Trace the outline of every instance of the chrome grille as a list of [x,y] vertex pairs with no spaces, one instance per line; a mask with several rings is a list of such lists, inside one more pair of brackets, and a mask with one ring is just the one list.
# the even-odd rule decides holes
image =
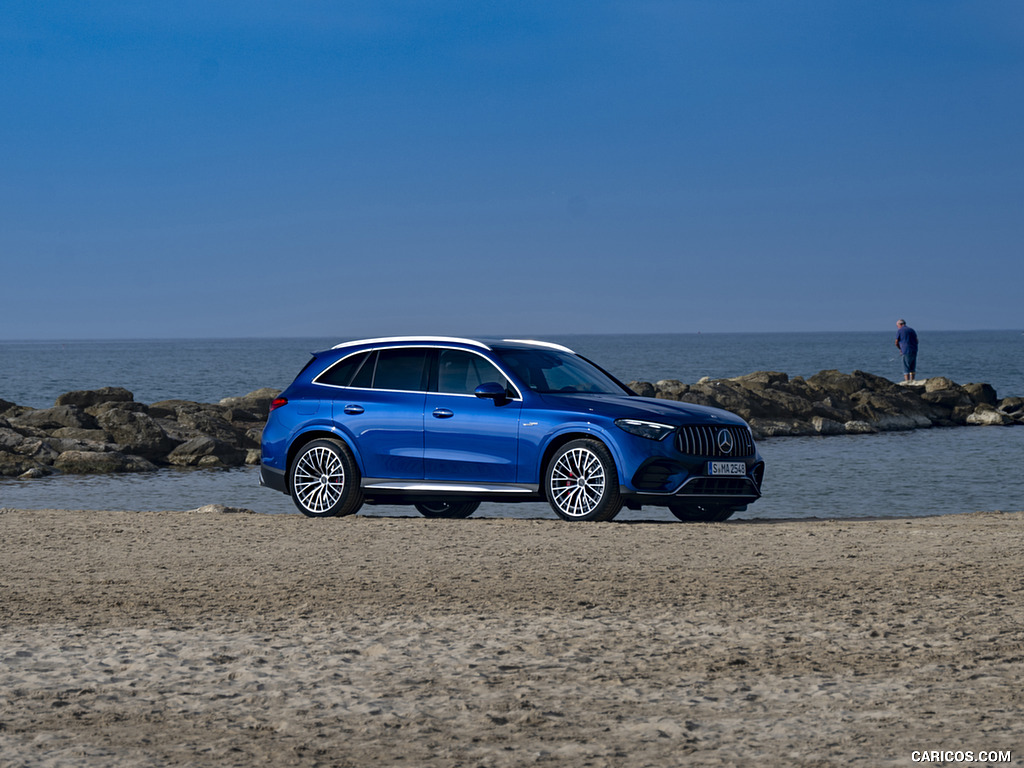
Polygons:
[[[754,442],[748,429],[737,426],[691,425],[682,427],[677,431],[677,444],[680,452],[690,455],[714,457],[746,457],[754,455]],[[720,433],[726,432],[731,440],[720,439]],[[731,443],[731,450],[723,450],[722,443]]]

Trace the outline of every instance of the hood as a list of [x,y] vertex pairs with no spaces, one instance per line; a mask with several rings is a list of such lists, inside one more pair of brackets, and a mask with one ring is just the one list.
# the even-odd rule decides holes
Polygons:
[[689,424],[728,424],[746,426],[746,422],[735,414],[721,409],[683,402],[635,396],[603,394],[545,394],[541,397],[547,407],[583,413],[597,413],[613,419],[630,418],[660,422],[674,426]]

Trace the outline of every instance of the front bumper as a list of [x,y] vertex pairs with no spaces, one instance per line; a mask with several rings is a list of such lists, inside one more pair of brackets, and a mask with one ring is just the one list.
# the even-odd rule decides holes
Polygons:
[[752,456],[734,459],[746,465],[745,475],[727,476],[713,476],[708,473],[710,458],[691,456],[661,456],[648,459],[635,471],[625,491],[626,495],[640,500],[644,504],[661,505],[684,501],[700,504],[716,504],[732,506],[742,506],[760,499],[765,463],[756,453]]

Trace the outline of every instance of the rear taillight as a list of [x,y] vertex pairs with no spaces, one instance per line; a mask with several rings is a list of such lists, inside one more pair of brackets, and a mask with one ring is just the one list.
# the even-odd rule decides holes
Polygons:
[[278,408],[287,404],[288,402],[287,398],[279,397],[274,399],[270,405],[269,410],[271,412]]

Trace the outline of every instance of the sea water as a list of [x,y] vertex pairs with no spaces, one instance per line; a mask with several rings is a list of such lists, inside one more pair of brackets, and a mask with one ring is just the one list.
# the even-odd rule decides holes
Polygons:
[[[854,436],[778,438],[758,442],[767,466],[763,498],[735,518],[803,518],[900,517],[991,510],[1024,510],[1024,427],[961,427]],[[0,399],[39,408],[50,407],[59,393],[118,385],[133,391],[136,400],[147,403],[176,398],[212,403],[262,387],[285,388],[312,352],[345,339],[268,339],[0,342]],[[764,369],[805,377],[824,369],[861,370],[899,380],[902,372],[891,332],[859,333],[584,335],[543,337],[576,349],[624,381],[677,379],[691,384],[702,377],[730,377]],[[151,510],[188,509],[213,503],[245,507],[264,513],[295,513],[288,497],[258,486],[258,469],[247,467],[228,470],[163,470],[135,475],[53,476],[36,480],[0,479],[0,507]],[[974,381],[992,383],[1000,396],[1024,396],[1024,334],[1018,331],[976,332],[920,332],[919,377],[945,376],[961,384]],[[475,516],[555,517],[546,504],[483,504]],[[621,520],[673,520],[665,510],[646,508],[638,512],[623,511]],[[416,515],[409,506],[365,506],[362,514]]]

